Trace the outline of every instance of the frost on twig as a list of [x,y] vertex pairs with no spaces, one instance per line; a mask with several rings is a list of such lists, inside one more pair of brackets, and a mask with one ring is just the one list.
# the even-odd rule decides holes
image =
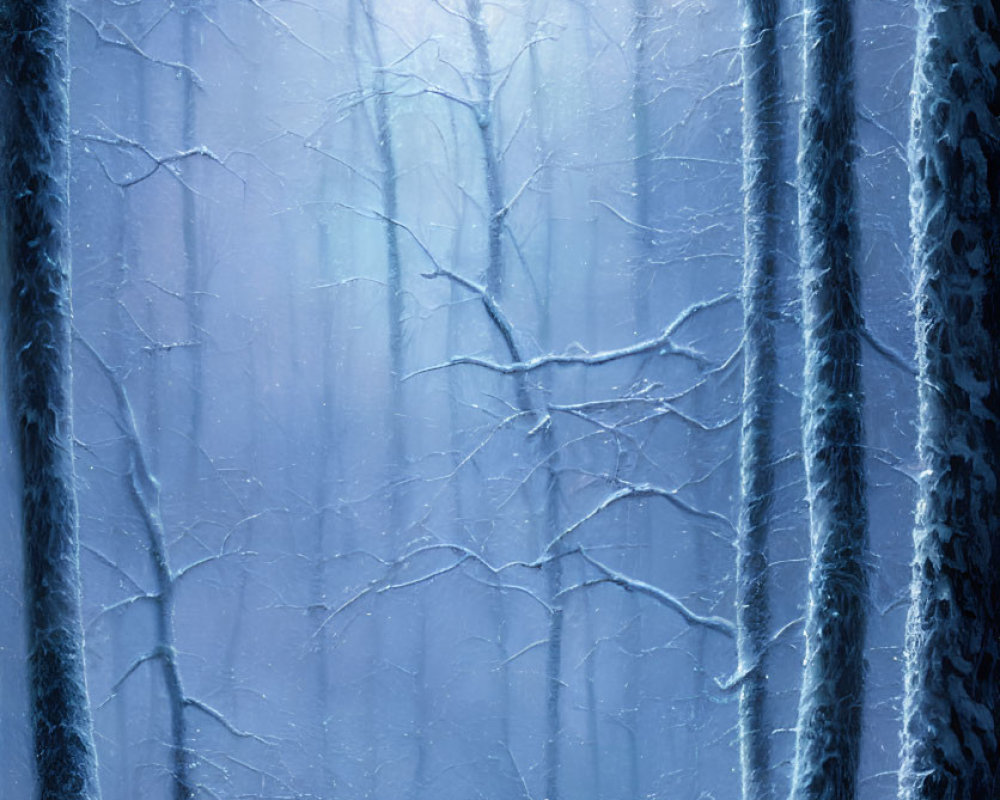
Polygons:
[[629,577],[594,559],[581,546],[574,550],[589,564],[597,569],[603,575],[603,580],[619,586],[627,591],[635,592],[649,597],[676,612],[691,626],[700,626],[721,634],[731,639],[735,637],[735,627],[732,621],[722,617],[701,615],[691,609],[675,596],[668,592],[643,581]]
[[702,366],[707,366],[708,360],[704,354],[692,347],[675,343],[674,338],[681,327],[699,312],[737,300],[736,294],[727,293],[708,300],[693,304],[684,310],[658,337],[621,348],[585,354],[548,354],[529,359],[503,363],[470,356],[459,356],[442,363],[422,368],[407,375],[406,379],[457,365],[475,366],[502,374],[525,374],[550,366],[590,366],[603,365],[638,355],[653,354],[680,356],[693,361]]

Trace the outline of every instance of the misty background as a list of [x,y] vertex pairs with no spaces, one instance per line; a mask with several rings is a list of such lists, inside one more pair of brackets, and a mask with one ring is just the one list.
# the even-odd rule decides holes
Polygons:
[[[507,0],[479,5],[478,0],[78,0],[71,13],[75,431],[88,674],[104,800],[177,797],[170,759],[180,740],[197,798],[733,798],[738,791],[733,613],[741,376],[742,211],[740,14],[721,0]],[[875,0],[857,5],[859,181],[863,293],[870,340],[864,352],[873,588],[860,797],[877,798],[895,789],[915,456],[906,159],[913,33],[911,3]],[[779,337],[778,486],[771,546],[773,773],[780,793],[790,779],[809,543],[798,425],[801,363],[794,171],[801,18],[791,2],[781,27],[786,105],[785,240]],[[3,462],[0,537],[0,794],[26,799],[32,785],[16,504],[10,457]]]

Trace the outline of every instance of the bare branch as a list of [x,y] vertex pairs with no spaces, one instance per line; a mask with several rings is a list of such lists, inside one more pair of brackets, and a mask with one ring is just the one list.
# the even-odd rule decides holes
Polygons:
[[530,187],[538,173],[547,168],[547,164],[543,163],[538,165],[526,179],[512,197],[495,215],[497,219],[504,219],[510,212],[514,206],[526,190]]
[[125,570],[118,564],[113,561],[90,544],[83,542],[80,545],[81,549],[89,553],[99,560],[104,565],[116,572],[127,582],[136,593],[142,595],[146,593],[144,588]]
[[269,10],[258,0],[246,0],[252,5],[263,15],[268,19],[282,32],[294,41],[302,46],[328,64],[334,63],[328,55],[317,47],[311,44],[300,37],[289,24],[279,17],[273,12]]
[[103,607],[86,625],[88,631],[101,619],[105,616],[119,610],[123,610],[132,606],[142,601],[159,601],[159,594],[144,593],[137,594]]
[[113,699],[124,684],[136,671],[140,667],[147,662],[161,658],[163,654],[160,647],[144,655],[139,657],[132,662],[125,672],[112,686],[108,697],[95,708],[99,711]]
[[647,596],[678,613],[689,625],[703,627],[717,632],[729,638],[735,638],[735,626],[730,620],[716,616],[703,616],[688,608],[680,599],[665,591],[637,579],[631,578],[613,569],[591,557],[583,548],[579,547],[575,550],[586,561],[601,572],[606,582],[610,582],[623,588],[627,591],[633,591]]
[[805,617],[799,617],[787,623],[780,629],[772,635],[754,662],[723,681],[715,679],[717,685],[723,692],[729,692],[740,688],[747,678],[759,668],[764,655],[789,632],[804,623]]
[[603,365],[634,356],[658,352],[662,355],[677,355],[693,360],[705,366],[705,356],[695,349],[674,344],[672,338],[680,327],[698,312],[735,301],[736,295],[729,293],[701,302],[688,306],[658,337],[618,349],[589,354],[551,354],[504,364],[476,357],[461,356],[442,363],[422,368],[407,375],[405,379],[457,365],[477,366],[502,374],[524,374],[553,365],[562,366],[574,365],[585,366]]
[[499,667],[507,666],[515,660],[534,649],[548,644],[549,640],[547,638],[533,642],[505,659],[500,663]]
[[197,560],[176,571],[173,577],[175,583],[194,570],[228,557],[239,556],[246,554],[238,550],[234,552],[223,552],[210,555]]
[[876,337],[867,325],[861,328],[860,332],[863,339],[878,353],[883,356],[886,360],[906,373],[915,377],[918,371],[911,361]]
[[[435,269],[434,273],[427,273],[422,276],[429,279],[445,277],[480,298],[489,317],[504,341],[511,358],[517,363],[521,362],[522,356],[514,338],[514,330],[511,323],[494,298],[488,293],[484,287],[445,268],[432,259]],[[419,374],[423,371],[419,370],[406,376],[404,380]]]
[[195,147],[161,156],[157,156],[142,143],[116,133],[110,136],[104,136],[96,134],[77,134],[76,138],[89,143],[93,143],[130,150],[138,153],[152,164],[147,171],[136,177],[128,176],[124,179],[116,179],[104,168],[105,173],[110,181],[120,188],[126,189],[136,185],[150,178],[162,168],[183,185],[187,185],[177,170],[173,169],[174,165],[189,159],[203,158],[217,164],[242,182],[242,178],[225,164],[226,159],[220,157],[204,146]]
[[117,25],[103,20],[99,25],[78,7],[73,4],[70,8],[71,13],[86,22],[97,37],[99,41],[112,47],[123,49],[151,63],[188,74],[196,86],[201,89],[203,85],[202,79],[192,67],[184,63],[163,60],[150,55],[146,52]]
[[636,229],[659,234],[668,234],[669,232],[663,229],[653,227],[641,224],[629,218],[604,201],[596,200],[590,200],[591,204],[604,208],[621,221],[630,226]]
[[700,510],[679,498],[677,490],[669,490],[646,483],[636,484],[618,480],[622,487],[604,499],[592,510],[562,531],[550,541],[544,552],[548,554],[554,553],[557,546],[586,523],[598,516],[612,506],[627,499],[637,499],[647,497],[659,497],[666,500],[684,513],[722,525],[728,529],[733,531],[733,523],[723,515],[717,512]]
[[220,712],[202,701],[186,696],[183,700],[183,704],[188,707],[196,708],[217,722],[233,735],[239,738],[251,739],[269,745],[275,744],[273,741],[254,733],[242,730],[236,727]]

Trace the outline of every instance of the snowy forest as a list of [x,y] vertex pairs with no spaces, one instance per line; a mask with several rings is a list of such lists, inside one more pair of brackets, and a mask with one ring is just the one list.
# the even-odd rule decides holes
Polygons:
[[223,0],[0,0],[0,228],[4,349],[0,500],[0,797],[12,800],[778,800],[989,800],[1000,796],[1000,12],[997,0]]

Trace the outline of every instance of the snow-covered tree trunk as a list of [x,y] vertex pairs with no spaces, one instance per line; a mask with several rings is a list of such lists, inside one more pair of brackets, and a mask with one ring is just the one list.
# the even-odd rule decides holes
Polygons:
[[23,483],[21,502],[28,628],[29,680],[39,796],[42,800],[95,800],[99,795],[90,706],[86,688],[80,604],[77,515],[73,458],[71,378],[71,320],[68,211],[69,187],[68,4],[62,0],[9,0],[0,9],[0,54],[4,68],[3,150],[4,214],[4,280],[10,292],[7,326],[7,385],[10,416]]
[[914,535],[915,553],[906,644],[906,678],[900,796],[904,800],[996,798],[997,794],[1000,662],[1000,294],[1000,8],[989,0],[924,0],[920,4],[911,141],[911,198],[915,269],[920,412],[919,448],[922,470]]
[[793,800],[851,800],[855,797],[863,701],[867,582],[865,560],[867,540],[867,511],[863,448],[860,348],[862,326],[857,261],[854,178],[854,116],[852,4],[849,0],[806,0],[804,7],[804,89],[799,158],[799,210],[804,326],[803,446],[810,513],[811,553],[805,660],[800,697],[792,793]]
[[782,139],[779,108],[780,90],[779,52],[776,33],[778,0],[745,0],[742,40],[744,111],[743,132],[744,206],[744,379],[741,442],[741,492],[737,547],[736,609],[738,672],[744,675],[739,694],[739,736],[742,796],[746,800],[768,800],[773,794],[769,773],[770,749],[766,710],[767,681],[766,652],[770,623],[767,577],[767,542],[774,482],[772,430],[776,385],[773,321],[776,315],[774,292],[778,249],[777,210]]

